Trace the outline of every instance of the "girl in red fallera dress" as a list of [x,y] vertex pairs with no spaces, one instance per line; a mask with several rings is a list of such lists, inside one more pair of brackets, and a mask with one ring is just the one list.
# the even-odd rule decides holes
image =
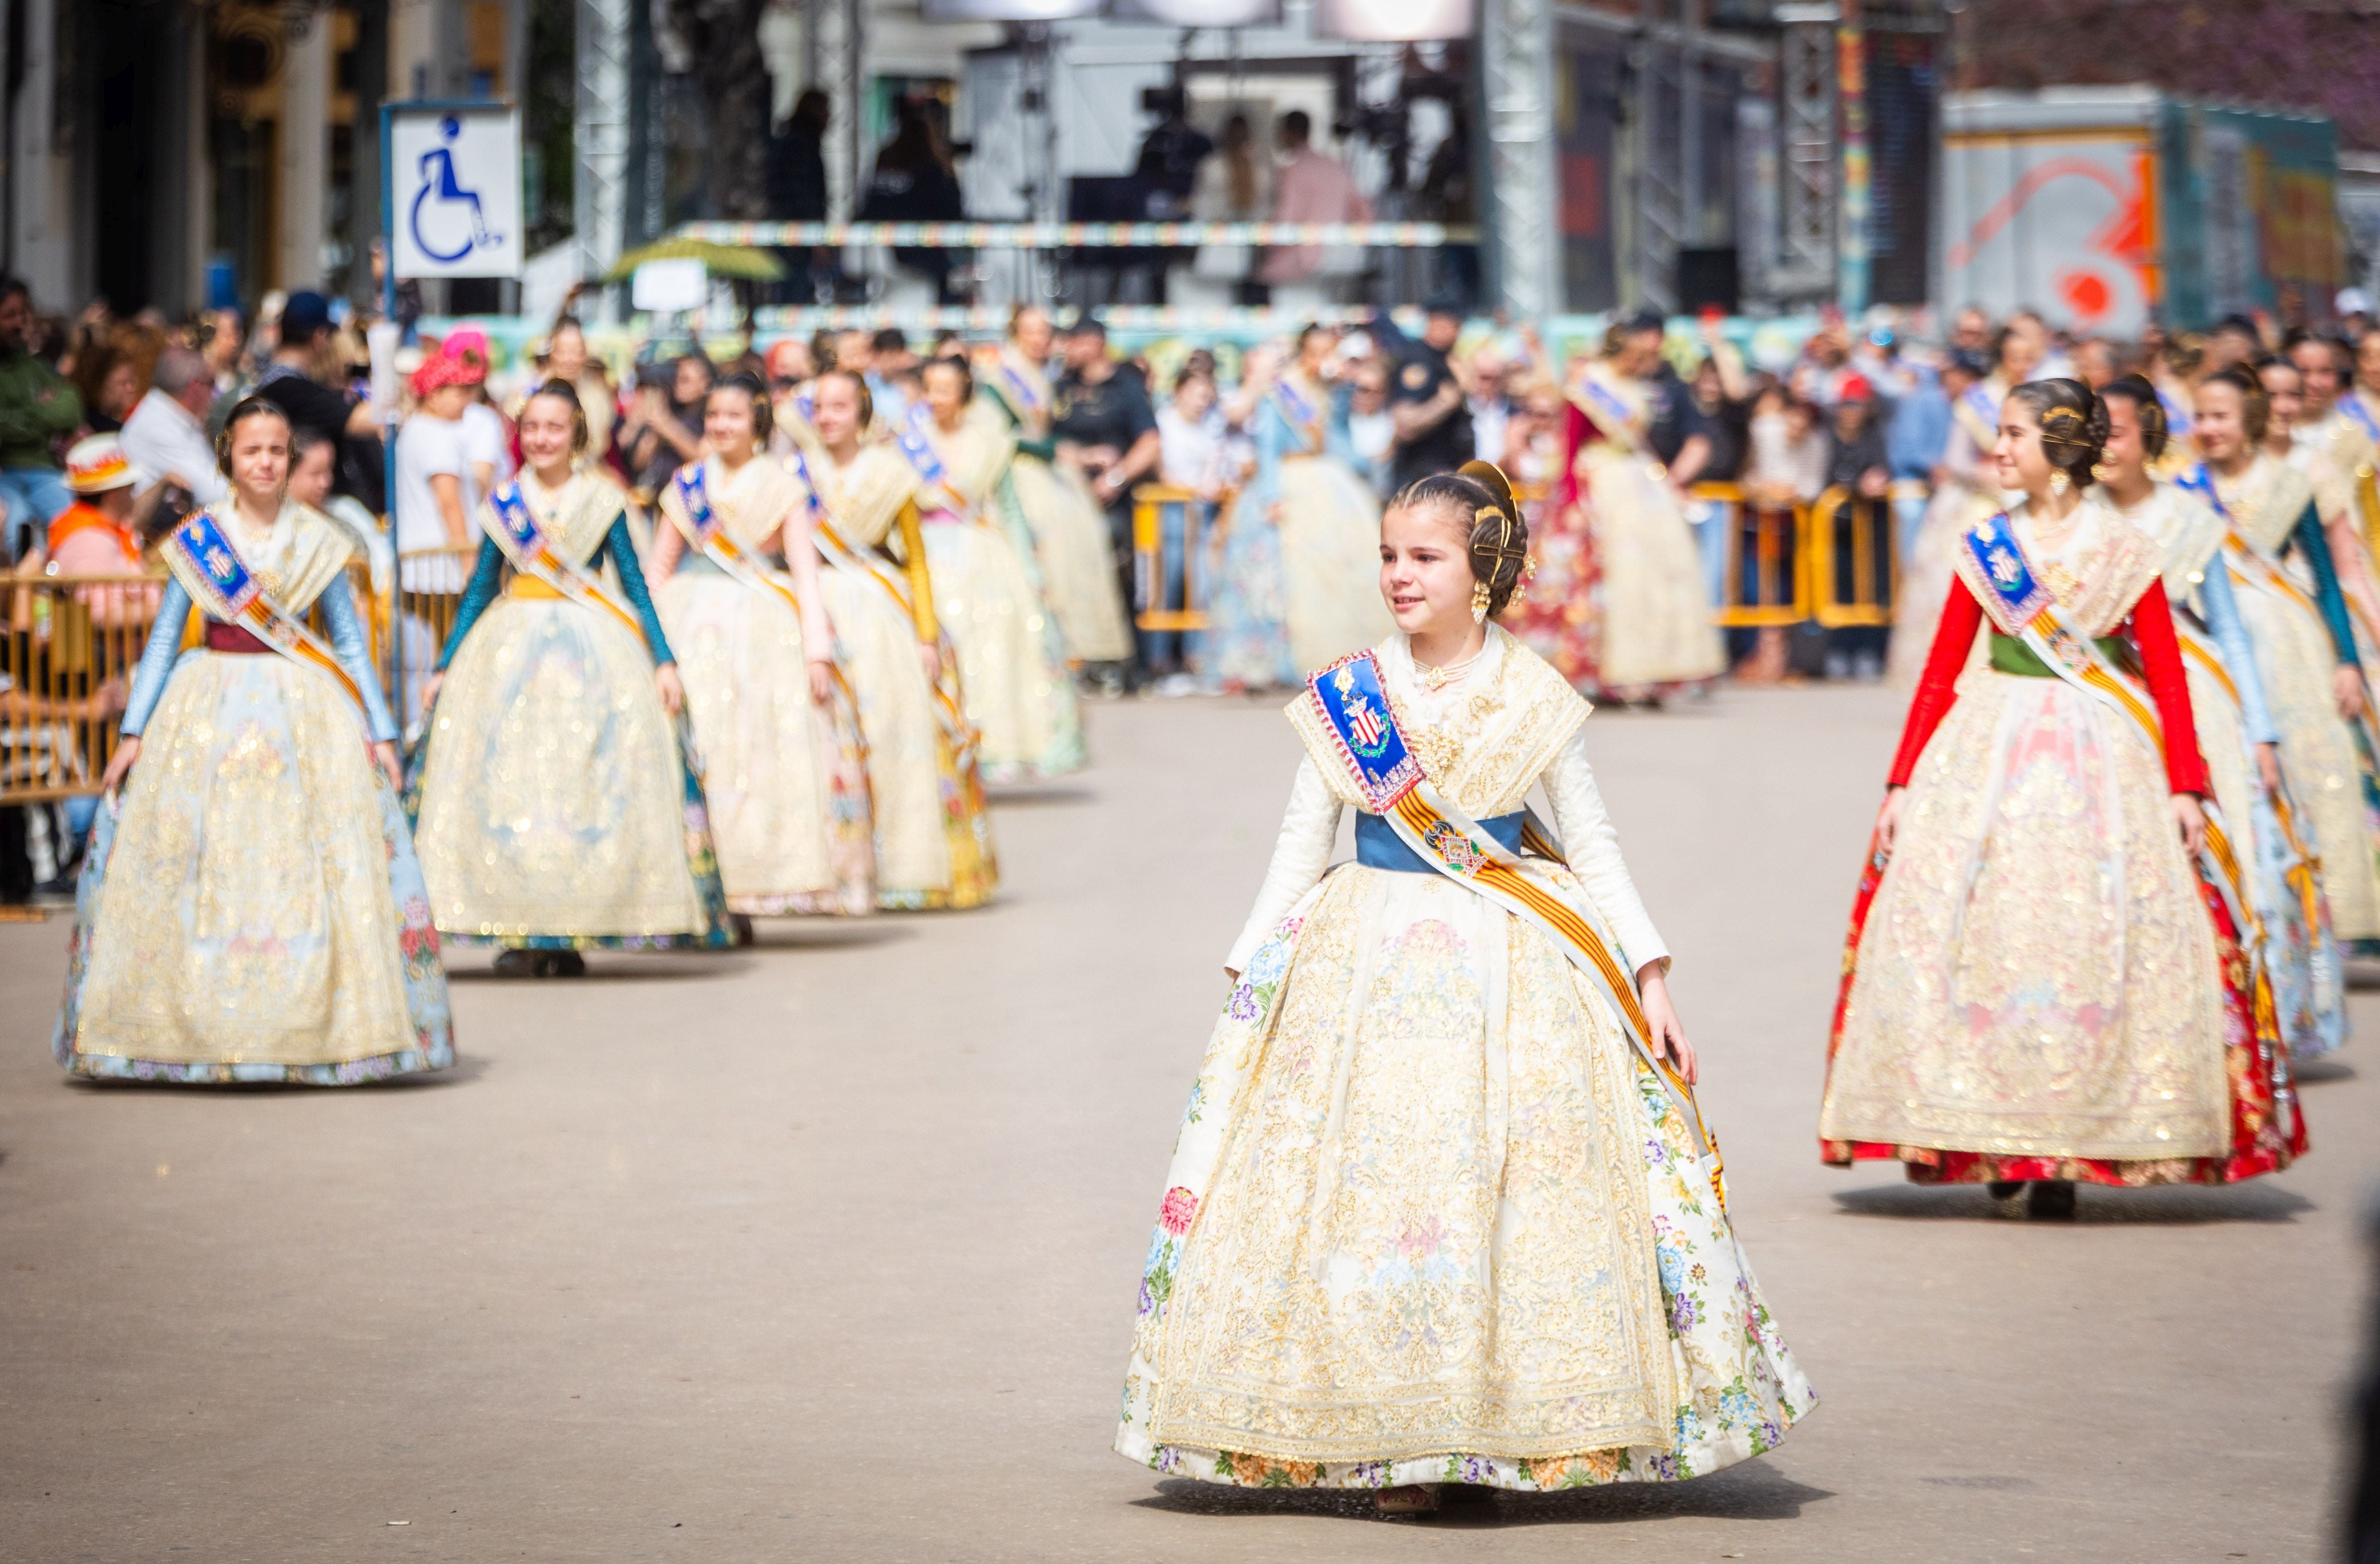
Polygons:
[[[2306,1143],[2219,821],[2212,831],[2202,802],[2208,790],[2170,610],[2159,578],[2163,552],[2091,486],[2107,427],[2105,409],[2079,382],[2048,380],[2018,386],[2002,406],[1995,455],[2001,483],[2025,498],[1963,534],[1943,616],[1891,774],[1852,924],[1820,1129],[1828,1161],[1899,1158],[1917,1182],[1985,1182],[2010,1202],[2030,1183],[2034,1215],[2070,1215],[2076,1181],[2115,1185],[2232,1182],[2287,1166]],[[1960,676],[1979,629],[1989,632],[1989,665]]]

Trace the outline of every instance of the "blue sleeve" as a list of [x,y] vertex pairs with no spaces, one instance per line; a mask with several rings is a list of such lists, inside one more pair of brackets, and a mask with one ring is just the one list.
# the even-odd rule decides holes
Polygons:
[[138,736],[143,732],[169,681],[194,603],[178,579],[168,577],[158,612],[136,671],[120,730],[125,736]]
[[1402,359],[1414,343],[1395,322],[1390,309],[1374,309],[1365,329],[1390,359]]
[[368,730],[374,742],[394,742],[399,734],[382,690],[379,673],[372,664],[368,636],[356,610],[346,575],[335,576],[318,600],[328,629],[333,650],[362,696]]
[[2236,597],[2221,551],[2209,561],[2196,597],[2240,695],[2243,724],[2252,744],[2278,743],[2280,737],[2273,718],[2252,646],[2238,610]]
[[2303,552],[2314,576],[2317,603],[2334,643],[2338,665],[2360,667],[2360,660],[2333,560],[2315,506],[2309,503],[2291,537],[2291,543]]
[[1297,443],[1286,420],[1268,395],[1257,410],[1253,433],[1260,474],[1269,475],[1278,465],[1283,454]]
[[505,557],[493,540],[482,535],[473,574],[458,604],[455,621],[434,666],[436,672],[443,672],[474,624],[498,593]]
[[657,668],[675,661],[642,574],[624,513],[613,520],[604,541],[590,563],[590,567],[599,567],[607,553],[616,567],[624,592],[639,619],[650,652]]

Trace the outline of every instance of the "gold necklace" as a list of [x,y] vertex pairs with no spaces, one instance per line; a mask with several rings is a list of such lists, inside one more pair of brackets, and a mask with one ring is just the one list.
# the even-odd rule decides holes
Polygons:
[[1426,689],[1434,695],[1463,677],[1484,652],[1484,645],[1481,650],[1460,661],[1439,667],[1424,664],[1415,660],[1415,668]]

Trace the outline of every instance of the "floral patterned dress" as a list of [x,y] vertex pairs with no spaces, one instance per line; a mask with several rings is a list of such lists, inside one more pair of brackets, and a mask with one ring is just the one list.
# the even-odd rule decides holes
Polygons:
[[455,1059],[447,988],[429,899],[402,806],[358,740],[396,737],[346,578],[355,546],[330,518],[293,502],[262,531],[221,507],[223,539],[290,616],[319,607],[338,661],[362,706],[327,672],[274,652],[244,627],[206,616],[203,644],[183,652],[183,634],[205,590],[169,548],[174,571],[136,676],[122,731],[141,739],[141,757],[119,799],[100,810],[79,886],[67,992],[53,1042],[57,1061],[78,1075],[193,1083],[264,1082],[337,1085],[445,1067]]
[[[2144,678],[2165,743],[2162,756],[2101,701],[2056,676],[2026,645],[1973,550],[1964,550],[1890,780],[1907,787],[1899,833],[1888,855],[1873,846],[1853,912],[1819,1128],[1826,1161],[1900,1160],[1916,1182],[2063,1180],[2121,1185],[2233,1182],[2286,1167],[2306,1146],[2287,1052],[2225,900],[2182,850],[2168,796],[2210,792],[2161,574],[2163,548],[2092,493],[2057,549],[2042,547],[2022,509],[2009,526],[2034,579],[2050,589],[2066,622]],[[1989,613],[1990,665],[1960,674]]]
[[[1451,879],[1378,851],[1378,816],[1359,818],[1359,861],[1325,870],[1342,810],[1355,798],[1318,734],[1300,722],[1307,748],[1265,889],[1228,964],[1237,977],[1191,1092],[1146,1260],[1116,1449],[1158,1472],[1240,1485],[1366,1489],[1448,1480],[1525,1490],[1694,1477],[1772,1449],[1816,1400],[1764,1302],[1689,1125],[1604,1000],[1543,932]],[[1631,970],[1669,957],[1628,879],[1579,737],[1587,706],[1544,661],[1492,627],[1488,649],[1455,685],[1426,690],[1400,635],[1377,649],[1398,724],[1434,782],[1475,818],[1511,818],[1541,781],[1572,852],[1573,883],[1614,928]]]

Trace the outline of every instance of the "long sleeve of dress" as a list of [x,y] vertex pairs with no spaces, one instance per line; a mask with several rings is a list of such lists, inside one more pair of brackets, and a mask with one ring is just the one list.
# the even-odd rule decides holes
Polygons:
[[1924,748],[1956,700],[1956,684],[1983,621],[1983,611],[1963,580],[1954,576],[1928,658],[1910,708],[1900,746],[1887,785],[1906,786]]
[[1283,916],[1324,876],[1335,843],[1342,806],[1310,758],[1302,758],[1270,863],[1252,911],[1224,964],[1232,974],[1244,972],[1250,959]]
[[505,556],[492,538],[482,535],[473,574],[467,584],[457,609],[456,618],[434,666],[437,672],[444,671],[478,619],[499,593]]
[[657,506],[654,513],[650,564],[651,584],[665,582],[674,572],[686,548],[685,535],[665,510]]
[[1622,961],[1632,974],[1656,962],[1666,972],[1670,964],[1670,952],[1645,908],[1621,854],[1617,832],[1597,786],[1582,727],[1560,751],[1541,780],[1554,816],[1553,823],[1571,867],[1621,947]]
[[2228,568],[2219,553],[2209,562],[2196,596],[2240,696],[2244,729],[2251,744],[2277,743],[2279,738],[2252,642],[2239,612]]
[[603,542],[589,562],[589,571],[599,569],[607,554],[617,569],[622,589],[638,616],[656,668],[674,661],[640,567],[625,513],[614,518]]
[[2314,577],[2317,606],[2329,631],[2339,664],[2360,667],[2360,661],[2335,563],[2315,506],[2309,504],[2290,537],[2289,545],[2304,552]]
[[120,730],[125,736],[139,736],[143,731],[164,692],[179,652],[193,602],[179,580],[168,576],[159,608],[136,671]]
[[334,652],[361,695],[368,734],[374,742],[394,742],[400,733],[387,704],[378,671],[373,667],[365,625],[357,610],[345,575],[334,578],[319,599]]
[[2130,624],[2141,657],[2144,679],[2156,708],[2165,743],[2165,757],[2170,793],[2206,795],[2211,792],[2196,734],[2185,671],[2168,602],[2161,581],[2154,582],[2134,606]]

